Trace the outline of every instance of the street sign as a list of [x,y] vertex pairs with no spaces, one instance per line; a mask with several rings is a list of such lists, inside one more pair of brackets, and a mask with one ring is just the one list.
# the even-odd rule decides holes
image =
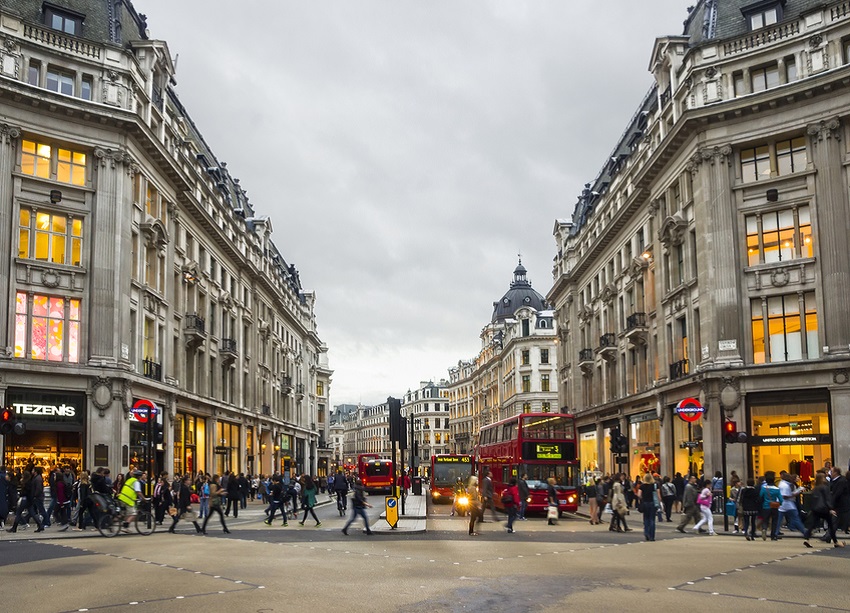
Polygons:
[[693,423],[699,420],[704,414],[706,410],[696,398],[685,398],[676,405],[674,412],[683,420],[690,423]]
[[392,529],[395,529],[398,522],[398,497],[388,496],[385,499],[385,519]]

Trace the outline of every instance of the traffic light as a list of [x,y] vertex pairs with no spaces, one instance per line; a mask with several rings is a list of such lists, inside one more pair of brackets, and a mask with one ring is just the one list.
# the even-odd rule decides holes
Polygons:
[[621,435],[619,427],[616,426],[611,428],[609,434],[610,448],[610,452],[614,454],[619,453],[619,439]]
[[617,453],[622,454],[628,453],[628,439],[625,435],[620,434],[617,440]]
[[14,425],[14,410],[8,407],[0,411],[0,435],[7,435],[13,432]]
[[4,407],[0,413],[0,435],[5,436],[13,433],[17,435],[23,435],[26,431],[26,427],[25,423],[17,421],[15,410],[11,407]]
[[163,425],[156,421],[154,427],[155,428],[154,439],[156,445],[160,445],[164,444],[164,438]]
[[724,424],[724,438],[726,443],[729,444],[738,443],[738,436],[737,425],[735,421],[726,421]]

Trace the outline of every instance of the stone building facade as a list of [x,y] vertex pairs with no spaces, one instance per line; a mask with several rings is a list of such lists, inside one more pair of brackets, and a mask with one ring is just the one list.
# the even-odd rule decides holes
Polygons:
[[480,429],[484,426],[521,413],[558,411],[558,374],[554,313],[545,300],[531,285],[527,277],[527,271],[520,261],[514,272],[514,277],[509,289],[501,299],[493,303],[494,311],[491,320],[481,331],[482,349],[474,359],[458,361],[457,366],[449,369],[448,390],[450,426],[450,452],[463,454],[474,453]]
[[[315,293],[302,287],[298,271],[273,244],[271,219],[257,215],[240,183],[210,149],[175,92],[175,67],[166,42],[150,38],[144,18],[127,2],[9,0],[0,6],[0,341],[0,404],[14,406],[28,433],[3,439],[3,459],[8,467],[59,462],[90,468],[103,465],[117,471],[140,465],[146,449],[155,445],[156,469],[172,472],[269,472],[286,469],[322,474],[328,462],[328,401],[332,372],[315,321]],[[147,401],[154,403],[162,441],[150,441],[143,422],[148,416],[132,408]]]
[[[450,431],[449,426],[450,418],[448,396],[445,379],[436,384],[432,381],[422,381],[415,390],[409,390],[402,398],[402,410],[409,423],[413,419],[413,439],[410,438],[410,428],[408,424],[408,445],[411,445],[411,439],[415,444],[415,456],[413,469],[416,474],[427,475],[430,469],[430,460],[432,455],[450,453]],[[410,448],[404,455],[406,467],[410,465]]]
[[[556,221],[554,283],[547,297],[557,310],[561,402],[577,415],[583,468],[592,471],[714,472],[721,469],[726,421],[748,436],[747,442],[726,445],[728,468],[746,477],[787,469],[808,478],[828,460],[846,467],[850,454],[850,262],[848,251],[848,103],[850,96],[850,11],[846,2],[701,0],[691,9],[682,35],[656,38],[648,66],[655,80],[596,179],[584,188],[571,219]],[[614,425],[629,437],[629,452],[617,458],[610,453],[609,434]],[[676,407],[691,398],[706,410],[701,416],[677,413]]]

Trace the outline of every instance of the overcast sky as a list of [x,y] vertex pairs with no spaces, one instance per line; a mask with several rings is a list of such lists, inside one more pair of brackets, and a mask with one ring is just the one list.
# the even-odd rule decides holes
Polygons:
[[681,34],[691,0],[368,1],[134,0],[135,9],[147,15],[151,38],[165,40],[177,60],[177,93],[216,155],[245,188],[257,214],[272,217],[274,241],[287,261],[299,269],[303,286],[316,292],[319,336],[328,346],[332,370],[331,403],[378,403],[417,387],[420,381],[447,379],[449,367],[478,354],[481,329],[490,321],[493,305],[508,290],[519,252],[534,288],[545,296],[552,284],[554,219],[570,217],[582,186],[594,179],[653,80],[647,69],[655,37]]

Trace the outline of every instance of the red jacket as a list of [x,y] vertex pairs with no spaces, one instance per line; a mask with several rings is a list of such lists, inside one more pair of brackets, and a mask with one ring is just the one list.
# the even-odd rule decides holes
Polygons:
[[[508,494],[512,497],[513,501],[512,505],[516,507],[520,506],[520,500],[519,493],[517,485],[507,487],[503,492],[502,495]],[[508,504],[504,506],[509,506]]]

